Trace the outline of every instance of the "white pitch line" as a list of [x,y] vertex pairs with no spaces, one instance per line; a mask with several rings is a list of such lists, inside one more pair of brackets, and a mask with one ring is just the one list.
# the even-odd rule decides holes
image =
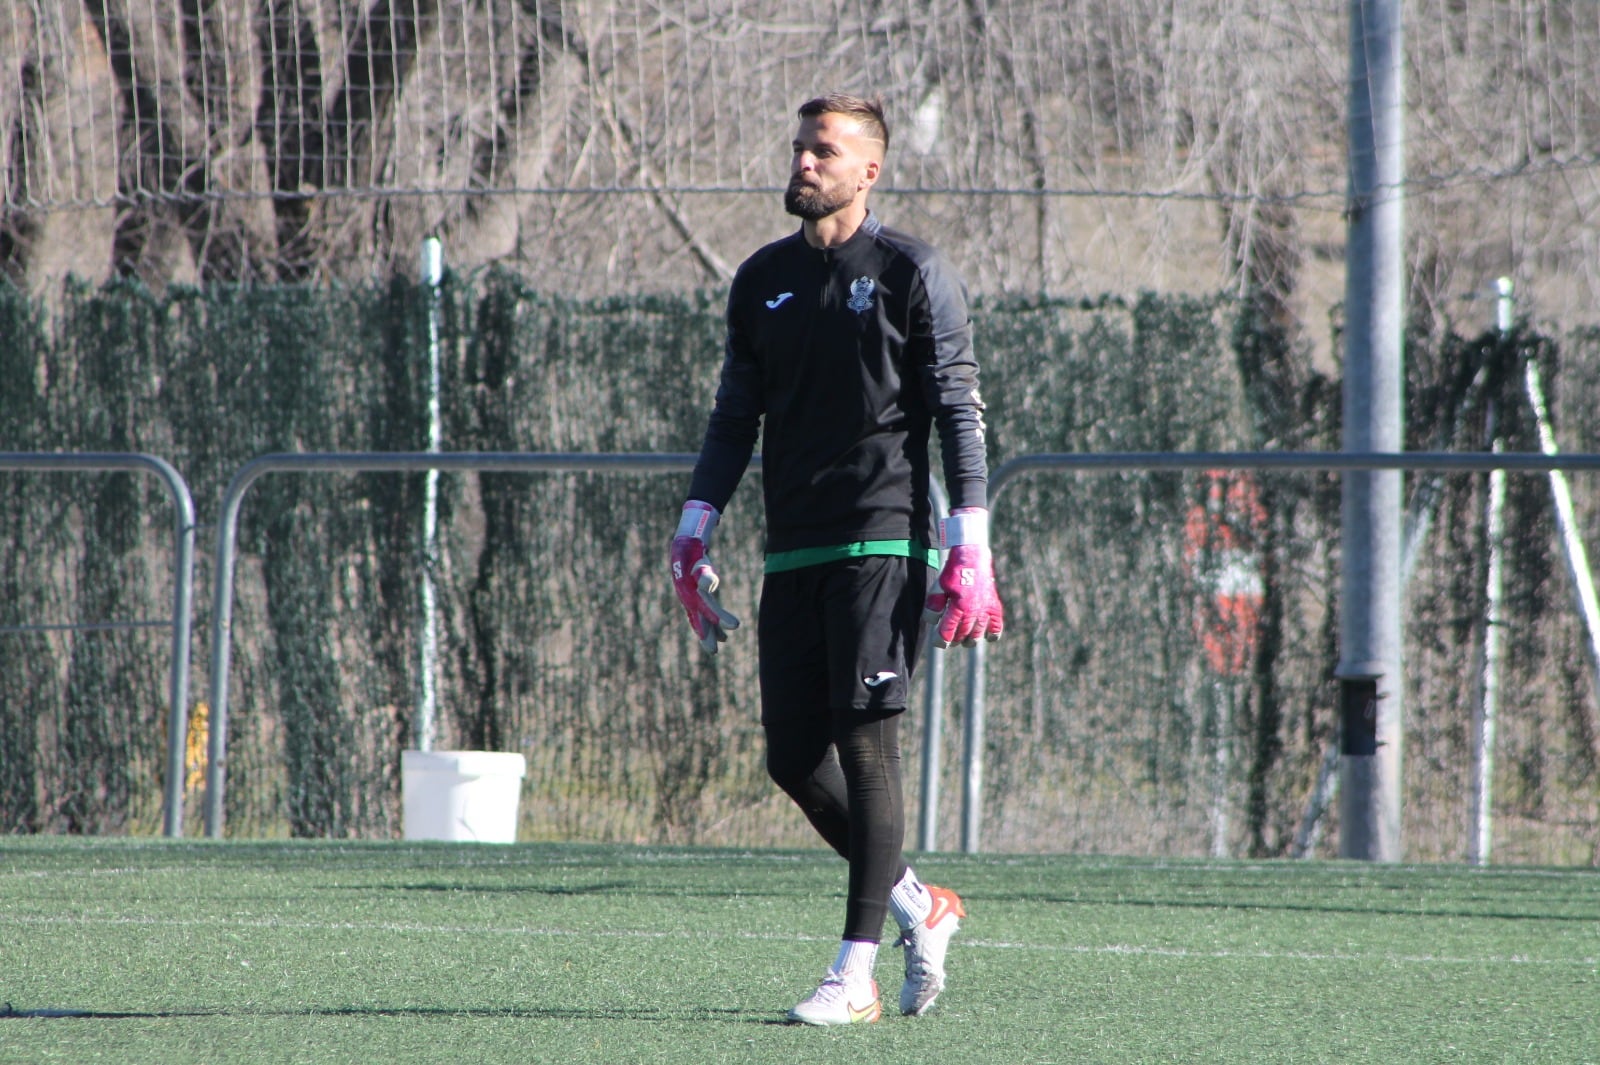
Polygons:
[[1473,957],[1434,955],[1407,955],[1296,951],[1198,950],[1130,944],[1088,945],[1015,943],[1000,941],[961,941],[960,946],[1002,950],[1039,951],[1088,955],[1117,955],[1206,959],[1295,960],[1318,962],[1362,962],[1379,961],[1401,964],[1477,965],[1482,964],[1573,966],[1586,968],[1600,966],[1600,956],[1571,959],[1540,959],[1524,955]]
[[[291,931],[360,931],[401,934],[472,935],[548,938],[690,940],[717,938],[789,943],[834,942],[835,936],[747,932],[711,933],[698,930],[601,929],[595,930],[524,926],[513,927],[427,924],[289,921],[273,918],[203,918],[0,915],[0,926],[124,926],[220,929],[236,928]],[[1507,965],[1600,968],[1600,957],[1547,959],[1518,955],[1494,955],[1478,957],[1223,949],[1208,950],[1135,944],[1083,944],[962,939],[957,945],[963,950],[989,950],[1089,956],[1095,955],[1186,959],[1381,963],[1408,965]]]

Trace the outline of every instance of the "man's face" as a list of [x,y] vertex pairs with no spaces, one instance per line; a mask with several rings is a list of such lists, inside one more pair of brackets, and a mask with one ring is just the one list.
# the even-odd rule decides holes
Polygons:
[[808,221],[818,221],[849,205],[875,181],[880,164],[881,144],[861,135],[859,121],[848,116],[826,113],[802,118],[793,146],[790,180],[785,195],[785,208],[789,213]]

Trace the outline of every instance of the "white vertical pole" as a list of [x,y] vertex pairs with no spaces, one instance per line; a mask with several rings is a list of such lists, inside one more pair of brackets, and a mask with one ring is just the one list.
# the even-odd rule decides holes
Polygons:
[[[1494,770],[1502,632],[1504,506],[1506,493],[1506,476],[1503,470],[1496,469],[1489,472],[1486,514],[1486,534],[1488,557],[1486,580],[1486,614],[1479,693],[1475,708],[1473,740],[1474,765],[1471,820],[1468,860],[1473,865],[1489,864],[1492,848],[1492,783]],[[1500,453],[1503,447],[1498,431],[1495,401],[1491,398],[1486,416],[1487,428],[1494,452]]]
[[[423,531],[423,559],[420,594],[421,624],[418,673],[419,681],[415,723],[416,750],[427,751],[433,750],[437,732],[436,682],[437,662],[436,571],[438,560],[438,470],[432,469],[425,472]],[[427,288],[428,320],[427,452],[439,452],[442,445],[441,403],[440,399],[441,381],[439,343],[439,307],[443,270],[442,243],[437,237],[429,237],[422,242],[420,279]]]
[[[1493,830],[1492,797],[1503,628],[1504,509],[1506,493],[1506,471],[1497,469],[1489,471],[1485,522],[1488,560],[1486,579],[1486,610],[1480,686],[1475,708],[1473,739],[1474,768],[1468,862],[1484,866],[1491,861]],[[1496,330],[1505,339],[1514,326],[1514,284],[1508,276],[1497,279]],[[1496,401],[1491,395],[1486,410],[1486,433],[1496,454],[1503,450],[1503,442],[1499,434]]]
[[1512,278],[1503,276],[1496,280],[1496,328],[1502,337],[1510,333],[1514,324],[1514,282]]
[[[1475,713],[1472,828],[1468,859],[1471,864],[1486,865],[1490,862],[1492,846],[1492,783],[1494,771],[1503,620],[1503,550],[1506,472],[1497,469],[1490,472],[1487,508],[1488,571],[1486,577],[1486,612],[1481,685]],[[1497,453],[1502,451],[1502,441],[1495,436],[1492,448]]]

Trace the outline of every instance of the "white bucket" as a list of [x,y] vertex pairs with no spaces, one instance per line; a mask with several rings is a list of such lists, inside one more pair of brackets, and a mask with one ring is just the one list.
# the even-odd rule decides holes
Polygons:
[[425,751],[407,750],[402,752],[403,837],[407,840],[434,840],[515,843],[522,778],[526,771],[526,759],[520,754],[478,751]]

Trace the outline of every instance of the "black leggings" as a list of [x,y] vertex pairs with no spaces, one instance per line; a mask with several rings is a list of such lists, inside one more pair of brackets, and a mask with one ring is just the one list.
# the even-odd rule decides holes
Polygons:
[[861,710],[834,710],[827,733],[814,722],[785,722],[766,726],[768,771],[773,780],[792,798],[825,841],[849,863],[847,906],[843,938],[879,942],[887,913],[889,891],[907,869],[901,853],[905,827],[898,732],[899,712],[875,719],[864,719]]

